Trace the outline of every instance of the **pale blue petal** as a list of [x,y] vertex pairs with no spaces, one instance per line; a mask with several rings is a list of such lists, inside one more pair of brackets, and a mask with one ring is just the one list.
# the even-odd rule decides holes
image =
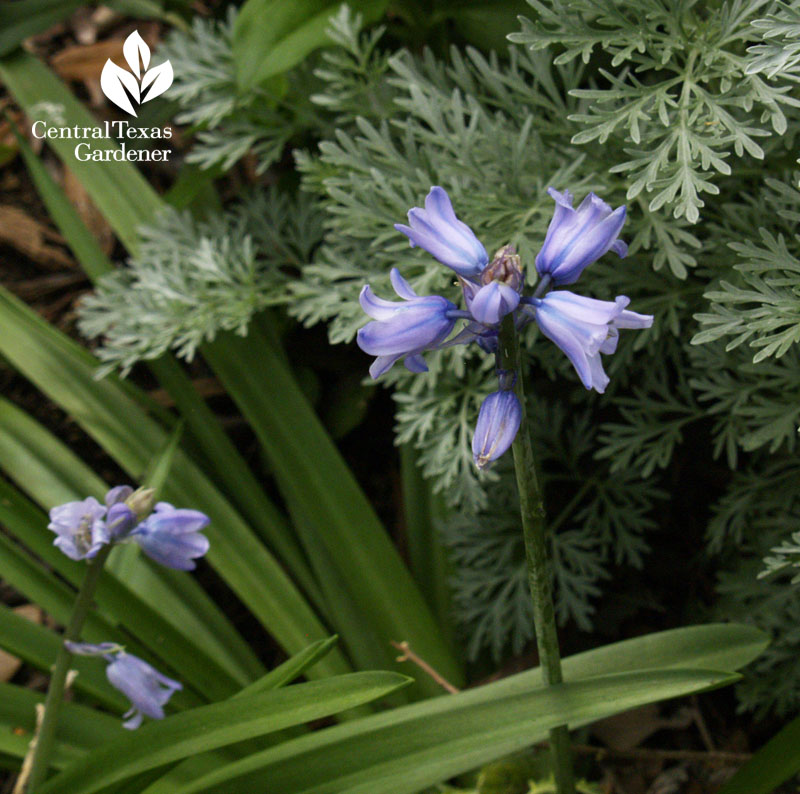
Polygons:
[[376,357],[369,369],[369,373],[372,379],[376,379],[387,372],[402,355],[385,355]]
[[624,256],[628,247],[616,238],[625,222],[626,210],[623,206],[614,210],[604,201],[591,192],[576,210],[571,207],[571,197],[567,192],[563,196],[551,188],[548,192],[557,204],[542,247],[535,260],[537,270],[541,276],[549,274],[556,285],[573,284],[585,268],[609,250],[614,250],[619,256]]
[[447,193],[440,187],[434,185],[425,200],[425,209],[413,208],[408,212],[409,226],[396,223],[395,228],[408,237],[412,246],[417,245],[429,252],[442,263],[464,277],[473,277],[479,274],[488,263],[488,256],[483,246],[469,227],[456,217]]
[[[133,655],[122,652],[118,654],[108,666],[106,672],[109,682],[130,700],[133,708],[124,716],[135,715],[123,726],[132,729],[141,724],[141,714],[156,719],[162,719],[164,715],[163,707],[170,698],[174,691],[182,689],[182,684],[165,676],[147,663]],[[138,718],[135,712],[140,712]]]
[[541,301],[542,305],[557,311],[566,318],[582,323],[587,323],[597,325],[605,325],[617,318],[629,302],[629,298],[620,295],[615,301],[604,301],[585,297],[566,290],[549,292]]
[[412,300],[419,297],[407,281],[402,276],[397,268],[392,268],[390,272],[390,280],[394,290],[398,296],[406,300]]
[[105,496],[105,504],[110,507],[112,505],[126,500],[133,494],[134,490],[130,485],[121,485],[113,488],[108,491]]
[[520,296],[511,286],[497,281],[493,281],[479,289],[471,300],[470,311],[475,320],[486,325],[498,324],[506,314],[515,310],[519,304]]
[[[544,335],[556,344],[567,356],[573,365],[583,385],[588,389],[592,389],[592,374],[586,351],[586,344],[575,335],[574,325],[568,323],[556,312],[543,311],[537,306],[536,319],[540,329]],[[597,345],[602,344],[602,339]]]
[[422,355],[417,354],[407,356],[404,360],[404,365],[410,372],[420,374],[428,371],[428,367]]
[[154,513],[143,523],[148,532],[174,534],[182,534],[200,531],[210,523],[209,517],[200,511],[189,509],[176,509],[171,507]]
[[654,319],[652,315],[647,315],[641,314],[628,310],[624,310],[614,319],[613,324],[616,328],[631,329],[642,329],[651,327]]
[[599,393],[604,393],[609,382],[609,378],[603,368],[600,353],[588,358],[591,376],[591,386],[588,388],[592,388]]
[[376,320],[381,321],[391,318],[396,310],[399,304],[395,302],[380,298],[373,293],[369,285],[364,285],[359,296],[359,302],[364,312],[369,316]]
[[448,311],[456,308],[452,303],[438,296],[429,296],[397,305],[394,314],[386,320],[370,322],[358,331],[357,340],[359,347],[367,353],[378,356],[393,355],[401,355],[419,351],[444,339],[452,329],[456,321],[447,316]]
[[473,458],[478,468],[482,469],[505,453],[512,444],[520,426],[522,411],[519,401],[513,391],[503,390],[488,395],[482,403],[472,442]]
[[133,535],[134,539],[140,546],[145,554],[158,563],[175,570],[194,570],[196,566],[194,558],[200,557],[206,554],[209,548],[209,540],[201,533],[173,534],[162,532],[149,532]]

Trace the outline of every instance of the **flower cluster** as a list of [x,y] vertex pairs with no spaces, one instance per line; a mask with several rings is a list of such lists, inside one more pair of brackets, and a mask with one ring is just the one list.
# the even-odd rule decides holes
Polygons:
[[177,509],[165,502],[153,503],[153,489],[134,489],[129,486],[118,486],[109,490],[102,505],[93,497],[60,505],[51,509],[48,528],[57,534],[54,544],[66,555],[75,560],[92,559],[104,545],[130,541],[138,543],[145,554],[166,567],[181,570],[193,570],[196,566],[195,559],[204,555],[209,549],[208,539],[199,532],[209,524],[209,518],[201,512],[189,509]]
[[[504,317],[512,313],[517,329],[534,320],[541,331],[567,355],[585,388],[602,393],[609,382],[600,356],[614,354],[621,328],[638,329],[650,327],[654,318],[628,310],[629,298],[620,295],[613,301],[596,300],[555,288],[576,283],[584,269],[610,250],[624,258],[628,247],[618,236],[625,221],[626,207],[613,208],[591,192],[575,210],[569,191],[547,190],[557,205],[535,265],[540,280],[531,296],[524,294],[525,281],[520,259],[511,245],[503,246],[490,261],[485,248],[470,228],[456,217],[449,197],[441,187],[434,186],[426,197],[424,209],[416,207],[408,212],[409,225],[398,224],[394,227],[458,275],[465,306],[463,310],[441,295],[418,296],[395,268],[391,272],[392,287],[403,302],[388,301],[375,296],[368,284],[363,287],[359,303],[372,320],[358,331],[357,341],[362,350],[377,357],[369,370],[374,379],[385,373],[401,358],[412,373],[428,370],[421,353],[458,344],[476,343],[485,351],[497,354],[500,325]],[[501,456],[512,444],[522,419],[522,407],[513,390],[516,374],[498,369],[499,389],[483,400],[473,440],[473,457],[480,469]],[[454,337],[449,337],[459,319],[467,323]]]
[[106,674],[110,683],[131,701],[131,709],[125,713],[123,727],[130,730],[138,728],[145,716],[155,719],[164,719],[164,705],[168,702],[174,691],[182,689],[182,684],[162,674],[146,662],[134,655],[126,653],[122,646],[109,642],[96,644],[65,641],[66,647],[72,654],[101,657],[108,662]]

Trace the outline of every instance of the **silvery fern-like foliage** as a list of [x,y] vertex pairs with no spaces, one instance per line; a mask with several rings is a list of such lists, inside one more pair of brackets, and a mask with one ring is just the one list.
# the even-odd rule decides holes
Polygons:
[[80,310],[80,330],[87,338],[103,338],[96,355],[105,363],[100,374],[119,368],[125,375],[137,361],[157,358],[168,350],[191,360],[198,346],[224,329],[245,333],[253,313],[283,301],[282,295],[291,272],[306,263],[322,231],[312,199],[302,194],[293,200],[275,190],[256,194],[222,215],[199,221],[186,212],[167,210],[153,224],[142,229],[138,254],[128,265],[103,278],[94,293],[84,298]]
[[746,70],[750,74],[764,74],[769,78],[773,78],[780,74],[796,74],[800,61],[800,7],[797,3],[778,2],[773,4],[771,13],[767,16],[753,21],[753,26],[763,33],[764,43],[751,46],[748,50],[751,58]]
[[[799,3],[543,1],[523,33],[540,37],[499,55],[453,49],[445,63],[429,54],[384,53],[378,32],[364,33],[344,9],[333,21],[333,43],[286,77],[289,89],[267,113],[251,115],[253,96],[230,101],[232,72],[221,53],[230,52],[227,27],[199,22],[191,37],[176,33],[168,55],[184,78],[174,89],[187,121],[200,133],[219,131],[219,152],[197,136],[193,156],[208,164],[230,164],[258,140],[277,141],[291,119],[293,140],[309,147],[295,153],[304,192],[291,201],[273,192],[207,222],[171,213],[143,232],[145,247],[127,269],[108,278],[81,311],[85,332],[105,339],[99,353],[111,369],[172,349],[186,356],[221,328],[244,329],[253,311],[280,302],[304,324],[326,323],[332,343],[350,342],[366,320],[356,300],[364,282],[385,298],[391,294],[388,272],[395,265],[420,293],[458,296],[451,274],[393,229],[436,183],[446,188],[460,217],[473,228],[490,253],[508,242],[516,245],[530,274],[553,209],[546,187],[569,188],[580,198],[592,189],[616,206],[628,195],[627,259],[600,259],[581,278],[591,297],[625,294],[656,320],[651,330],[623,340],[608,369],[612,384],[602,397],[586,394],[558,349],[527,327],[524,345],[539,448],[547,483],[547,512],[557,534],[559,617],[586,627],[614,565],[639,565],[653,520],[661,520],[659,481],[679,476],[685,445],[706,458],[720,496],[711,498],[707,548],[725,570],[720,617],[744,616],[770,631],[776,640],[758,668],[764,677],[741,684],[746,706],[797,708],[800,678],[791,663],[799,648],[796,591],[778,576],[756,580],[765,559],[795,531],[794,521],[800,358],[796,337],[797,188],[795,128],[799,122],[792,23]],[[502,466],[478,476],[468,444],[481,400],[493,387],[493,362],[463,346],[428,355],[429,375],[411,377],[397,366],[385,378],[396,403],[396,439],[416,446],[424,474],[455,511],[443,533],[455,559],[456,608],[473,652],[518,650],[531,634],[512,481]],[[679,82],[694,49],[683,149]],[[675,134],[680,136],[665,159],[654,154]],[[712,114],[730,114],[738,129],[731,131]],[[187,317],[188,302],[207,308]],[[571,143],[573,136],[591,133],[586,142]],[[224,131],[242,122],[242,135]],[[702,223],[691,222],[702,202]],[[592,131],[612,122],[606,135]]]
[[[770,555],[764,558],[765,570],[759,574],[759,578],[800,568],[800,531],[792,534],[790,539],[779,546],[772,548]],[[800,572],[793,574],[791,584],[800,584]]]
[[[195,18],[189,32],[173,31],[159,49],[159,55],[172,61],[175,78],[166,96],[176,101],[180,108],[175,118],[176,123],[190,125],[195,132],[195,144],[186,159],[205,168],[219,167],[227,170],[246,155],[251,153],[256,159],[259,174],[279,159],[288,141],[315,121],[302,119],[302,105],[307,111],[309,107],[305,92],[291,91],[291,87],[276,80],[244,95],[237,87],[232,47],[232,40],[236,11],[231,7],[224,22]],[[302,84],[311,75],[305,74],[299,79]]]
[[717,607],[718,613],[730,618],[753,623],[769,633],[772,639],[770,645],[753,665],[753,673],[745,677],[737,688],[741,706],[763,717],[771,708],[784,715],[795,714],[800,706],[800,683],[797,678],[796,661],[800,640],[800,601],[796,587],[790,586],[791,570],[790,559],[781,559],[782,548],[793,557],[797,549],[788,539],[795,533],[800,515],[800,502],[796,486],[800,473],[800,467],[793,455],[766,456],[762,453],[752,459],[745,469],[736,474],[728,493],[716,504],[708,533],[709,549],[714,552],[735,551],[720,579],[721,602]]
[[797,107],[799,100],[792,95],[793,57],[771,58],[766,76],[762,74],[765,55],[754,42],[777,33],[774,26],[787,24],[781,18],[759,19],[759,14],[775,5],[767,0],[731,0],[722,3],[603,0],[528,0],[537,16],[523,20],[523,30],[509,37],[537,51],[555,46],[555,63],[567,63],[579,57],[588,63],[596,48],[611,58],[608,66],[598,69],[595,87],[572,89],[572,95],[582,100],[581,107],[569,117],[584,128],[572,136],[573,143],[606,142],[614,137],[622,146],[627,159],[612,166],[612,172],[625,174],[628,181],[627,199],[649,193],[649,210],[670,207],[675,215],[696,222],[704,205],[702,194],[718,195],[716,175],[731,175],[731,154],[763,159],[765,153],[758,139],[787,130],[786,107]]
[[800,191],[796,187],[799,174],[795,173],[785,181],[765,179],[765,189],[758,198],[762,204],[757,215],[767,223],[758,229],[758,238],[731,243],[730,247],[738,254],[739,261],[734,268],[738,275],[735,281],[722,280],[717,288],[705,294],[711,304],[711,312],[698,314],[696,318],[704,329],[692,340],[696,345],[728,337],[727,351],[746,343],[754,351],[753,362],[757,363],[769,357],[779,358],[800,340],[800,236],[796,231],[800,216]]
[[[548,508],[555,576],[554,588],[557,616],[561,625],[573,620],[581,629],[591,629],[595,603],[613,565],[643,566],[648,547],[646,534],[657,527],[652,515],[652,506],[667,497],[652,480],[645,480],[632,468],[611,477],[605,467],[590,465],[596,442],[590,411],[567,411],[556,400],[535,406],[549,420],[534,427],[536,446],[546,454],[540,462],[544,493],[549,493]],[[473,517],[461,513],[453,515],[440,529],[454,565],[453,592],[457,615],[465,633],[469,658],[475,658],[485,648],[498,660],[509,647],[518,653],[533,636],[533,618],[515,480],[510,470],[510,461],[505,461],[488,507]]]

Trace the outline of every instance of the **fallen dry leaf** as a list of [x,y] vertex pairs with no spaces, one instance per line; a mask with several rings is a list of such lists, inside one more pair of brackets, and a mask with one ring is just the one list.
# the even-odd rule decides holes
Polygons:
[[93,80],[99,81],[101,72],[106,60],[110,58],[115,64],[127,69],[123,53],[123,39],[113,38],[91,44],[66,47],[51,58],[51,63],[55,70],[63,79],[68,80],[82,81]]
[[86,45],[95,43],[102,32],[119,19],[119,14],[105,5],[95,9],[87,8],[80,8],[71,18],[72,27],[77,41],[81,44]]
[[638,747],[651,735],[662,729],[684,729],[693,721],[687,710],[679,710],[673,717],[665,718],[661,716],[658,704],[648,704],[638,708],[627,711],[602,720],[592,725],[592,732],[608,747],[615,750],[629,750]]
[[99,244],[105,254],[109,256],[114,246],[114,234],[110,226],[91,199],[85,188],[69,169],[65,168],[63,172],[63,185],[65,194]]
[[[22,660],[4,651],[0,650],[0,681],[6,682],[12,679],[22,664]],[[43,623],[43,613],[41,609],[35,605],[31,604],[26,604],[12,609],[16,614],[38,624]]]
[[63,243],[63,239],[58,233],[20,209],[9,205],[0,205],[0,242],[9,245],[36,263],[48,269],[58,269],[74,266],[74,262],[68,254],[58,246],[50,243]]

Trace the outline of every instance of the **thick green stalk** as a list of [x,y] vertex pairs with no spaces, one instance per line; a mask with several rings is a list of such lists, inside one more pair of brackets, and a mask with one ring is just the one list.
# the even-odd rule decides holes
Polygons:
[[[60,709],[63,699],[66,679],[73,656],[62,642],[56,658],[45,702],[44,714],[35,739],[29,779],[25,788],[26,794],[33,794],[38,786],[44,781],[53,747]],[[88,561],[85,577],[76,598],[68,625],[63,636],[64,641],[77,641],[93,603],[93,597],[106,560],[112,548],[111,544],[104,545],[94,558]]]
[[[536,638],[543,678],[546,686],[558,685],[563,681],[551,582],[551,562],[549,557],[545,533],[543,497],[539,487],[534,456],[528,428],[523,375],[519,342],[514,324],[513,315],[509,314],[504,318],[499,339],[499,355],[501,369],[516,373],[515,392],[522,407],[522,421],[512,446],[519,497],[526,553],[528,577],[532,597]],[[550,730],[549,739],[558,794],[574,794],[575,787],[568,730],[565,725]]]

